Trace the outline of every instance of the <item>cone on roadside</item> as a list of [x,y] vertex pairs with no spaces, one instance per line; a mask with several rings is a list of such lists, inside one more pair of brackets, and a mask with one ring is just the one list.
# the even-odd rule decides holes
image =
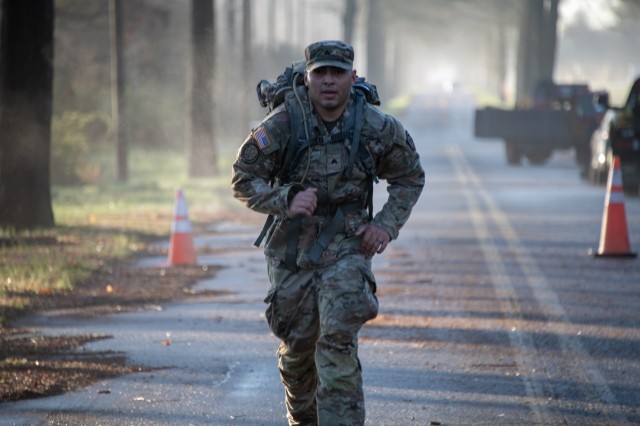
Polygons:
[[188,216],[188,211],[186,201],[183,194],[183,190],[179,189],[176,194],[176,198],[174,212],[174,216],[171,230],[170,243],[168,258],[168,266],[183,265],[193,265],[197,264],[197,260],[192,237],[192,228]]
[[621,170],[621,162],[619,156],[613,156],[612,166],[609,171],[604,209],[599,247],[597,252],[592,254],[597,257],[636,257],[637,254],[631,251],[628,229],[627,225],[624,201],[623,184]]

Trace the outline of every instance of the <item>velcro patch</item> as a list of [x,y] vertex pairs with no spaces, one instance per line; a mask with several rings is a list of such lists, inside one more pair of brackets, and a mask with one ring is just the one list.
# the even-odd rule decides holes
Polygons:
[[270,141],[267,133],[264,127],[258,127],[257,129],[253,131],[253,137],[256,141],[260,149],[264,150],[272,145]]
[[242,148],[240,153],[240,157],[243,162],[247,164],[252,164],[256,162],[259,158],[260,152],[258,148],[255,144],[251,143],[246,143]]

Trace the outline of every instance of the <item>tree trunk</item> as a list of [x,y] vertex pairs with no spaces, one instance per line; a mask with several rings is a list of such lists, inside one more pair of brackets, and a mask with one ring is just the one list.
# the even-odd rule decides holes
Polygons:
[[541,75],[543,79],[553,80],[553,77],[555,65],[555,58],[557,42],[557,34],[558,6],[559,0],[550,0],[548,4],[550,8],[543,14],[542,31],[543,35],[540,46],[541,52]]
[[[250,113],[251,109],[249,99],[250,92],[245,88],[252,85],[248,84],[251,80],[251,75],[250,71],[252,66],[251,53],[252,30],[251,25],[252,16],[251,9],[251,0],[243,0],[242,5],[242,56],[241,60],[242,78],[246,86],[241,93],[242,107],[242,121],[241,125],[243,130],[250,126]],[[256,93],[252,91],[251,94]]]
[[488,47],[487,52],[489,69],[487,81],[487,85],[498,97],[503,102],[507,101],[506,83],[508,70],[507,67],[508,48],[507,37],[507,26],[505,16],[504,5],[500,3],[491,11],[497,16],[497,25],[488,27]]
[[496,72],[497,76],[496,80],[496,89],[500,99],[503,102],[507,101],[507,58],[508,54],[507,49],[507,31],[504,16],[501,12],[498,31],[498,46],[496,66]]
[[356,0],[345,0],[345,9],[343,17],[344,35],[344,41],[350,44],[353,44],[355,30],[355,23],[357,8]]
[[112,123],[114,131],[114,139],[116,150],[116,169],[118,182],[127,182],[129,173],[128,166],[128,136],[126,122],[126,115],[121,113],[125,111],[125,85],[126,77],[125,72],[124,49],[124,7],[123,0],[109,0],[110,47],[111,51],[110,57],[111,61],[111,93],[112,115]]
[[276,0],[268,0],[267,13],[267,21],[268,25],[266,25],[268,33],[267,34],[267,44],[271,46],[276,45],[277,41],[276,40],[276,26],[277,28],[276,21]]
[[370,0],[368,4],[369,8],[367,23],[367,72],[366,79],[377,86],[378,91],[383,103],[386,98],[387,90],[385,84],[385,61],[386,51],[385,46],[386,40],[384,22],[380,5],[380,0]]
[[552,0],[548,2],[549,8],[545,8],[545,0],[527,0],[522,12],[523,21],[521,26],[518,53],[517,82],[517,93],[516,102],[522,105],[527,105],[531,103],[535,87],[540,81],[553,81],[553,72],[555,64],[556,36],[558,13],[558,0]]
[[51,119],[52,109],[54,0],[27,0],[15,1],[3,0],[2,5],[2,16],[0,40],[0,227],[19,229],[45,228],[54,226],[50,185]]
[[188,169],[190,177],[203,177],[216,175],[216,152],[214,139],[213,106],[213,85],[215,52],[214,25],[214,13],[213,0],[192,0],[192,38],[191,42],[192,52],[191,60],[192,75],[190,81],[190,97],[191,101],[190,114],[190,132],[188,156]]
[[534,81],[537,77],[537,69],[539,28],[536,24],[536,16],[539,10],[538,6],[542,5],[541,0],[526,0],[523,6],[522,15],[522,22],[520,26],[520,30],[518,52],[516,102],[520,105],[529,105],[532,101]]
[[[219,46],[218,56],[225,59],[225,66],[219,67],[220,77],[215,79],[215,89],[214,93],[221,99],[230,99],[234,98],[241,102],[238,95],[243,89],[244,85],[240,85],[238,75],[240,56],[240,49],[238,49],[239,37],[238,13],[241,3],[236,0],[226,0],[224,4],[224,18],[222,25],[224,28],[224,32],[219,32],[222,36],[222,42]],[[239,108],[221,108],[217,109],[217,116],[219,120],[216,124],[220,130],[217,134],[223,134],[227,137],[241,139],[247,131],[241,124],[241,115],[237,112],[241,109]]]

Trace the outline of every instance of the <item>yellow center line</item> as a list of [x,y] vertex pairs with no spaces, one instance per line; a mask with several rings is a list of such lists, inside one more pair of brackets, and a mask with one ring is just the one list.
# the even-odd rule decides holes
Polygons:
[[[551,289],[544,274],[520,239],[507,217],[486,189],[458,146],[454,145],[447,148],[447,154],[454,168],[457,180],[463,185],[463,192],[468,205],[475,232],[491,276],[497,297],[504,312],[509,312],[512,319],[512,332],[508,333],[511,345],[516,349],[516,361],[524,373],[522,377],[527,395],[534,400],[531,406],[537,421],[547,425],[550,416],[545,403],[548,395],[554,394],[549,380],[545,380],[540,374],[534,375],[537,363],[545,360],[539,355],[531,333],[526,332],[522,325],[525,320],[511,279],[506,270],[505,264],[489,230],[489,220],[497,226],[501,238],[506,241],[509,252],[515,253],[517,263],[523,272],[527,283],[545,318],[564,324],[571,323],[555,292]],[[576,360],[580,367],[576,373],[583,375],[583,379],[591,385],[597,397],[609,407],[607,414],[615,421],[626,421],[625,415],[613,410],[618,405],[615,397],[597,366],[581,343],[577,334],[561,333],[554,333],[557,337],[563,354]],[[480,209],[483,205],[487,211],[486,217]]]

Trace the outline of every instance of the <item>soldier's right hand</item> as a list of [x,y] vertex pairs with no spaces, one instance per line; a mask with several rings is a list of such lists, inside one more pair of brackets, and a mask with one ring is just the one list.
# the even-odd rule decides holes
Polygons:
[[294,217],[299,215],[308,216],[312,216],[317,206],[317,188],[308,188],[303,191],[296,193],[291,200],[289,204],[288,217]]

